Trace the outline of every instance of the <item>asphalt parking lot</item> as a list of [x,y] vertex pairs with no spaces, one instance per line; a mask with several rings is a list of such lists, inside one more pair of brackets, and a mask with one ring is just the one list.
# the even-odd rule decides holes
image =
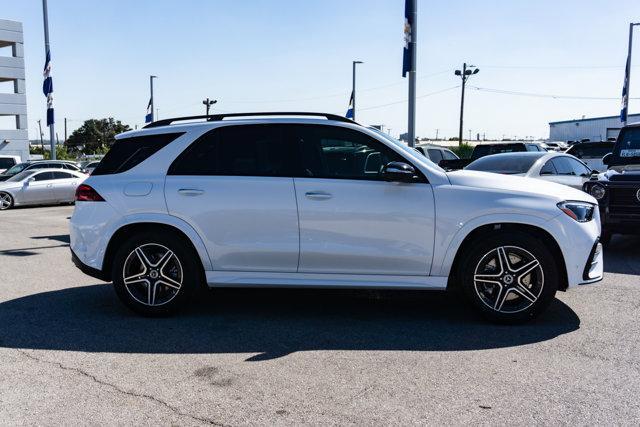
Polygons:
[[82,274],[70,263],[67,224],[73,206],[10,210],[0,214],[0,420],[4,424],[178,424],[182,425],[311,424],[509,424],[639,424],[640,414],[640,238],[615,238],[605,257],[606,279],[599,284],[560,293],[547,314],[531,323],[516,328],[485,323],[444,293],[266,290],[221,290],[205,293],[189,311],[175,318],[145,319],[130,313],[117,301],[111,287]]

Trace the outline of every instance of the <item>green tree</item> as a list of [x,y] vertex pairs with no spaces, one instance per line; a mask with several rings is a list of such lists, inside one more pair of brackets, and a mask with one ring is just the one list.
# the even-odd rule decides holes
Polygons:
[[105,119],[94,119],[86,120],[81,127],[75,130],[69,137],[65,144],[69,151],[80,151],[85,154],[105,153],[115,142],[115,136],[120,133],[127,131],[131,129],[128,125],[124,124],[121,121],[111,118]]
[[466,159],[470,158],[474,147],[469,144],[465,143],[461,144],[463,145],[449,147],[452,151],[462,159]]

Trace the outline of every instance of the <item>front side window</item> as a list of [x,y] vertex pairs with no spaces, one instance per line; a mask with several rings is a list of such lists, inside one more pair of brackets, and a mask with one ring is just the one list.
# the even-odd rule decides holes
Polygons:
[[580,176],[590,176],[591,172],[591,170],[579,161],[575,159],[568,157],[564,157],[565,160],[569,163],[572,168],[575,175]]
[[398,153],[381,143],[360,132],[345,128],[319,125],[296,125],[288,128],[288,139],[292,139],[299,147],[302,161],[302,176],[323,178],[382,180],[382,167],[388,163],[394,161],[407,162]]
[[575,175],[575,172],[568,158],[562,157],[558,157],[553,159],[551,159],[557,171],[558,175]]
[[34,181],[39,181],[52,180],[53,178],[53,172],[43,172],[34,175]]
[[550,160],[545,163],[545,165],[541,168],[540,173],[540,175],[557,175],[557,172],[555,167],[553,163],[554,162]]
[[173,163],[168,171],[168,175],[201,175],[293,177],[297,168],[296,148],[292,143],[284,140],[282,135],[283,131],[283,125],[237,125],[218,128],[211,131],[199,138],[186,149]]
[[447,149],[443,150],[444,158],[446,160],[456,160],[460,158],[456,155],[456,154],[449,150],[445,150]]

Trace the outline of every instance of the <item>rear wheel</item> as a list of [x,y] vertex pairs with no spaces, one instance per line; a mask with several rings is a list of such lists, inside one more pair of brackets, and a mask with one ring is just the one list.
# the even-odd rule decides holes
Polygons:
[[10,208],[13,207],[14,201],[12,196],[8,193],[4,192],[0,192],[0,210],[5,210]]
[[136,312],[145,315],[152,316],[172,314],[183,307],[198,287],[201,279],[201,267],[197,261],[197,255],[182,238],[172,235],[166,235],[146,232],[127,240],[116,253],[112,270],[113,283],[117,294],[123,303]]
[[559,284],[559,270],[551,252],[542,241],[533,236],[519,231],[507,232],[502,231],[495,235],[483,237],[472,242],[465,252],[458,274],[462,281],[462,290],[471,304],[490,320],[505,323],[519,323],[530,319],[541,313],[553,299]]

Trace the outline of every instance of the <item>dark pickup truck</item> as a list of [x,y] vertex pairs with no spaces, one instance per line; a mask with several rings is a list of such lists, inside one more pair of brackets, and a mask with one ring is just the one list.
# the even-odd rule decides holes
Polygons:
[[619,135],[612,152],[604,156],[602,161],[609,168],[606,172],[599,174],[584,184],[583,189],[598,200],[602,227],[600,242],[606,246],[610,241],[612,234],[640,234],[640,123],[624,127]]
[[462,169],[474,161],[485,156],[495,154],[513,152],[538,151],[546,151],[541,145],[531,142],[500,142],[498,143],[491,143],[479,144],[474,147],[471,157],[466,159],[446,160],[442,160],[437,164],[445,170],[453,170]]

